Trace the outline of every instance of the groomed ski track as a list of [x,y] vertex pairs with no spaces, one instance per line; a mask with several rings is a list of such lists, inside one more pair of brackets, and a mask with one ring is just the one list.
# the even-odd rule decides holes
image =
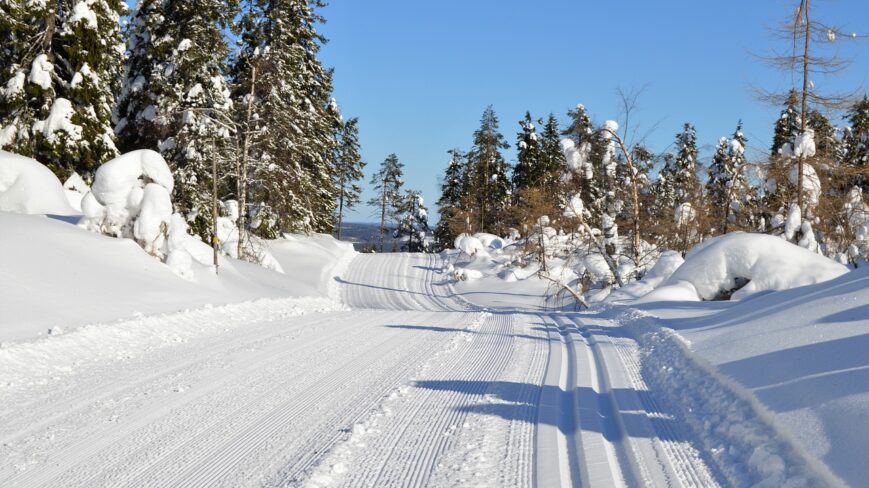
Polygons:
[[[199,332],[162,346],[136,349],[34,375],[0,370],[0,486],[18,487],[295,486],[517,486],[521,487],[672,486],[699,487],[718,486],[721,479],[704,461],[681,426],[659,403],[642,380],[637,344],[614,327],[574,313],[486,310],[454,296],[438,256],[415,254],[358,255],[339,279],[345,310],[289,316],[248,308],[230,318],[219,307],[205,313],[183,312],[165,317],[166,323],[194,324]],[[28,346],[29,359],[65,353],[48,338]],[[0,364],[20,364],[19,351],[0,351]]]

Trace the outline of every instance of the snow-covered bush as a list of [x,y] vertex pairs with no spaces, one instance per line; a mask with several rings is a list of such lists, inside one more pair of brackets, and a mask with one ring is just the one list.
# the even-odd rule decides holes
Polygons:
[[847,272],[847,268],[834,261],[775,236],[736,232],[708,240],[692,249],[681,266],[659,287],[640,300],[644,301],[667,300],[712,300],[726,298],[739,299],[760,291],[769,290],[780,290],[827,281]]
[[74,215],[78,213],[68,202],[62,185],[55,175],[44,165],[30,158],[0,150],[0,211],[4,211],[27,214],[41,214]]
[[187,233],[187,225],[182,215],[174,214],[170,195],[174,185],[172,173],[162,156],[152,150],[140,150],[125,154],[105,163],[97,169],[92,188],[81,200],[81,206],[84,216],[79,223],[80,226],[92,231],[114,236],[133,239],[148,253],[164,261],[179,275],[186,278],[192,278],[192,257],[188,250],[194,240],[198,241]]
[[464,234],[460,234],[455,240],[454,245],[456,249],[469,256],[488,255],[487,248],[477,237]]
[[855,263],[869,261],[869,206],[864,201],[861,188],[856,186],[850,190],[844,205],[844,212],[847,217],[847,221],[853,236],[852,242],[848,245],[847,254],[848,261]]
[[79,225],[90,230],[118,237],[134,238],[144,248],[159,258],[166,256],[161,247],[169,228],[172,209],[170,194],[174,185],[172,173],[162,156],[152,150],[139,150],[122,155],[102,165],[97,169],[91,191],[82,200],[83,218]]

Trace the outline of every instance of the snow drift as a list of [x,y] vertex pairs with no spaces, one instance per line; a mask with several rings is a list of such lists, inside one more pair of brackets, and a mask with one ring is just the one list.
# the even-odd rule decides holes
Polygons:
[[740,299],[757,292],[767,290],[782,290],[827,281],[846,273],[848,269],[843,265],[788,242],[778,237],[762,234],[732,233],[709,240],[695,247],[688,255],[684,263],[659,287],[638,301],[643,302],[671,300],[710,300],[726,298]]
[[75,215],[79,213],[68,202],[64,189],[57,177],[44,165],[30,158],[0,150],[0,211],[4,211],[27,214]]
[[[199,264],[195,258],[211,260],[211,248],[177,226],[180,234],[170,233],[169,240],[179,238],[187,253],[171,254],[166,265],[148,255],[133,241],[96,234],[58,220],[37,216],[0,212],[0,308],[0,341],[31,338],[59,328],[68,330],[81,325],[114,320],[134,315],[172,312],[208,304],[213,305],[265,298],[300,297],[320,297],[338,299],[332,278],[355,254],[351,244],[338,241],[327,235],[295,236],[264,242],[266,248],[290,274],[280,274],[254,264],[225,257],[220,258],[220,275],[215,275],[211,267]],[[190,274],[182,279],[173,268],[179,264]],[[187,258],[186,263],[176,263],[172,260]]]

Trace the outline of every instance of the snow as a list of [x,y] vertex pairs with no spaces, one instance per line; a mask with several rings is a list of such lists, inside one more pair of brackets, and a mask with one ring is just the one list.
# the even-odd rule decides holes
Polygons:
[[[152,150],[140,150],[124,154],[101,165],[96,172],[92,189],[86,205],[82,202],[85,217],[80,224],[84,228],[121,237],[134,237],[133,222],[143,207],[160,213],[160,218],[148,213],[144,218],[152,220],[156,218],[168,223],[168,217],[163,210],[167,206],[166,201],[174,186],[172,173],[162,156]],[[151,229],[152,221],[142,227],[143,234],[134,236],[140,239],[155,238],[152,234],[144,235],[145,229]],[[144,188],[150,184],[164,188],[162,193],[154,189],[145,193]]]
[[[665,251],[658,258],[654,265],[640,280],[626,284],[625,286],[614,291],[607,297],[605,301],[610,302],[615,302],[639,298],[651,292],[672,275],[684,262],[684,260],[679,252],[673,251]],[[609,273],[608,267],[603,272]]]
[[8,100],[13,98],[23,92],[25,83],[25,73],[22,71],[17,71],[7,82],[6,87],[0,90],[0,94]]
[[76,215],[76,211],[69,203],[59,180],[48,168],[33,159],[0,150],[0,211],[33,214]]
[[42,132],[48,141],[53,143],[58,141],[58,132],[62,131],[66,133],[66,137],[73,141],[77,141],[81,139],[82,135],[82,127],[73,123],[72,120],[74,113],[71,102],[64,98],[57,98],[54,102],[49,116],[43,121],[38,121],[33,124],[33,132]]
[[141,203],[133,227],[133,235],[146,252],[159,258],[163,257],[163,247],[164,239],[168,235],[170,220],[172,216],[172,204],[170,196],[166,188],[154,183],[147,183],[142,192]]
[[[6,309],[26,315],[28,327],[56,313],[41,329],[43,337],[5,342],[0,350],[0,435],[4,440],[0,484],[12,486],[172,485],[293,486],[761,486],[859,486],[869,473],[864,459],[869,435],[866,338],[869,270],[858,269],[823,283],[747,297],[740,301],[602,304],[580,313],[565,311],[542,298],[549,284],[534,277],[538,265],[509,266],[525,253],[509,239],[483,259],[462,253],[355,255],[329,236],[292,236],[267,243],[288,275],[226,259],[218,277],[193,263],[194,281],[182,279],[128,240],[112,239],[45,217],[0,213],[0,228],[20,237],[0,241],[0,269],[17,279],[15,287],[0,279],[3,333],[8,333]],[[678,253],[664,253],[644,278],[648,287],[673,277],[721,240],[714,240],[691,253],[683,265]],[[477,271],[482,277],[454,283],[445,273]],[[735,254],[754,255],[759,246],[724,246]],[[170,249],[186,245],[183,233],[169,232]],[[552,273],[576,276],[557,260],[549,264]],[[212,306],[228,296],[246,302]],[[298,289],[298,299],[276,290]],[[330,299],[340,296],[350,311]]]
[[64,192],[71,207],[81,214],[82,209],[81,206],[83,198],[90,190],[90,188],[77,172],[73,172],[63,184]]
[[90,1],[80,1],[74,4],[72,15],[69,20],[70,24],[74,25],[82,21],[86,22],[86,27],[90,29],[97,29],[98,26],[96,13],[90,8]]
[[796,203],[790,203],[787,216],[784,222],[784,237],[789,241],[794,239],[796,231],[800,229],[802,220],[800,208]]
[[668,300],[713,300],[725,293],[732,293],[732,299],[738,300],[758,292],[769,290],[783,290],[830,280],[847,272],[847,268],[829,259],[792,244],[780,238],[763,234],[733,233],[711,239],[692,249],[685,261],[673,274],[656,289],[642,298],[641,302]]
[[[186,255],[173,253],[167,265],[151,257],[132,241],[92,233],[65,222],[36,215],[31,216],[0,212],[0,271],[16,279],[0,279],[0,341],[38,337],[51,328],[73,329],[79,326],[142,314],[166,313],[203,305],[238,302],[260,298],[311,297],[333,300],[335,296],[333,274],[355,254],[351,246],[324,235],[302,236],[292,235],[263,244],[285,269],[294,270],[291,275],[279,274],[257,265],[220,256],[220,274],[215,277],[212,266],[200,264],[197,258],[211,264],[211,248],[177,226],[168,235],[173,242],[168,247],[174,251],[182,247],[193,259],[188,264]],[[187,277],[180,277],[170,268],[188,265]],[[86,207],[93,192],[82,203]]]
[[465,234],[460,234],[455,240],[455,248],[470,256],[476,256],[478,253],[482,255],[486,254],[486,246],[476,237]]
[[696,211],[690,202],[685,202],[678,205],[674,211],[674,222],[678,228],[684,225],[688,225],[696,220]]
[[569,202],[565,207],[564,216],[570,218],[582,218],[586,217],[586,213],[583,202],[582,197],[580,193],[575,193],[571,198]]
[[48,90],[51,86],[52,82],[51,75],[53,71],[53,65],[49,62],[46,54],[40,54],[32,61],[30,73],[28,77],[28,81],[39,86],[44,90]]
[[0,129],[0,148],[4,147],[11,144],[15,139],[17,132],[17,128],[15,124],[10,124]]
[[811,129],[807,129],[797,136],[793,150],[793,156],[798,158],[803,157],[810,158],[815,156],[816,152],[816,145],[814,139],[814,131]]
[[[660,375],[662,391],[672,392],[673,400],[698,413],[697,425],[713,445],[732,444],[730,452],[722,452],[721,457],[748,458],[752,471],[769,480],[768,485],[785,486],[790,475],[795,483],[800,470],[793,467],[794,457],[805,457],[805,462],[831,485],[862,486],[869,473],[869,466],[864,461],[869,430],[869,407],[867,335],[869,324],[869,267],[852,271],[826,282],[760,295],[740,302],[709,304],[687,307],[685,303],[637,305],[656,318],[646,337],[661,350],[670,335],[680,344],[677,356],[650,355],[649,372],[664,366],[673,376]],[[760,454],[775,451],[781,459],[791,458],[790,467],[761,460]],[[704,389],[711,375],[721,381],[714,394]],[[635,314],[630,326],[644,330],[646,318]],[[733,476],[749,476],[749,472],[733,472]],[[688,362],[675,359],[682,355]],[[688,383],[679,381],[681,375]]]
[[[812,165],[805,161],[802,163],[803,171],[803,186],[805,203],[809,208],[813,208],[817,206],[821,192],[821,183],[817,173]],[[791,167],[788,176],[790,183],[796,188],[799,184],[799,164],[795,161]]]

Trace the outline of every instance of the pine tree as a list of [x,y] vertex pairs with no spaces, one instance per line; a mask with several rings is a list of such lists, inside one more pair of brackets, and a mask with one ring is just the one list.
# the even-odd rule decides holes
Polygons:
[[541,149],[536,130],[530,113],[526,111],[524,119],[519,122],[521,130],[517,135],[517,149],[518,153],[517,162],[513,172],[513,185],[514,197],[518,198],[521,192],[529,188],[538,188],[542,183],[545,175],[541,163]]
[[485,232],[499,233],[506,230],[507,209],[510,202],[511,186],[508,174],[509,168],[500,151],[509,147],[504,137],[498,130],[498,120],[493,109],[490,105],[484,112],[481,118],[480,126],[474,133],[474,144],[468,155],[469,162],[472,166],[471,181],[468,193],[474,197],[473,219],[478,231]]
[[434,232],[435,243],[438,249],[445,249],[451,247],[458,234],[456,229],[457,225],[456,219],[460,218],[465,197],[463,185],[465,181],[464,175],[466,155],[456,148],[448,151],[450,158],[441,183],[441,195],[437,202],[440,218]]
[[57,2],[4,2],[0,7],[0,41],[4,47],[0,62],[3,86],[0,90],[0,147],[33,157],[45,164],[63,179],[76,172],[87,175],[103,162],[117,155],[111,123],[111,115],[121,63],[119,16],[126,13],[126,4],[119,0],[77,0]]
[[429,250],[427,235],[430,230],[428,223],[428,211],[420,192],[412,190],[407,190],[404,196],[400,199],[400,203],[398,209],[399,220],[398,225],[394,234],[395,238],[407,238],[406,243],[402,244],[402,250],[408,252],[428,252]]
[[350,209],[360,202],[361,187],[356,183],[364,177],[363,171],[365,164],[359,153],[358,128],[358,119],[354,117],[348,120],[343,126],[340,132],[340,141],[336,153],[335,176],[335,186],[338,191],[337,236],[340,240],[344,211]]
[[148,148],[158,150],[171,166],[175,177],[174,202],[177,210],[187,215],[193,230],[205,239],[210,234],[208,212],[211,196],[201,188],[212,188],[212,162],[225,159],[231,147],[227,125],[231,120],[232,101],[225,82],[227,47],[222,31],[229,26],[233,16],[233,3],[216,0],[142,0],[133,16],[128,37],[128,58],[122,90],[115,116],[121,150]]
[[379,229],[380,235],[380,252],[383,252],[383,244],[387,221],[398,221],[401,203],[401,190],[403,186],[403,164],[393,152],[382,162],[378,171],[372,175],[371,184],[376,195],[368,201],[369,205],[379,209],[380,225]]
[[241,49],[232,66],[236,102],[250,106],[257,130],[248,143],[251,148],[251,160],[258,162],[251,167],[252,198],[267,209],[279,224],[280,230],[331,232],[335,223],[335,207],[339,196],[334,184],[333,154],[341,124],[336,104],[332,101],[332,72],[324,68],[317,57],[320,48],[327,40],[316,31],[315,24],[324,20],[314,9],[325,6],[320,0],[247,0],[240,22]]

